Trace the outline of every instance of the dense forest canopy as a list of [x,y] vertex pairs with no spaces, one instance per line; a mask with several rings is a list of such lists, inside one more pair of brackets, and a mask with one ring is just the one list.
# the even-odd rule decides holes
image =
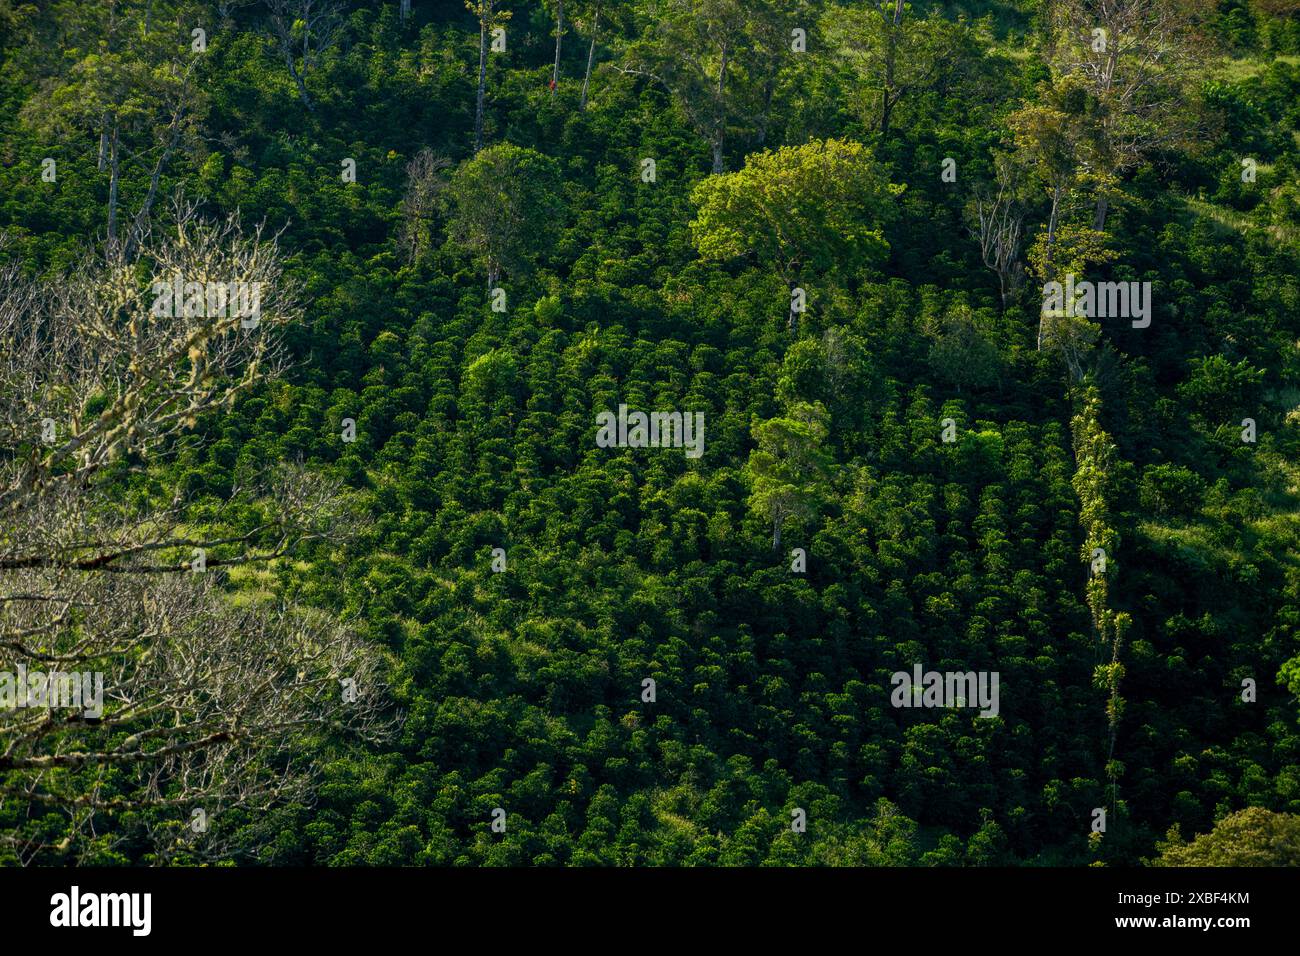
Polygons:
[[[479,865],[974,865],[1295,864],[1300,848],[1300,6],[1298,0],[410,0],[0,0],[0,671],[101,673],[100,714],[10,702],[0,710],[0,862]],[[979,695],[938,706],[895,689],[913,671],[980,675]],[[656,412],[652,441],[633,419]]]

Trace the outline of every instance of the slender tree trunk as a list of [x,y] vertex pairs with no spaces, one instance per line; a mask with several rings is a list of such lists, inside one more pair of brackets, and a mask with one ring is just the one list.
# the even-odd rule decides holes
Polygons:
[[110,145],[110,179],[108,203],[107,238],[110,246],[115,245],[117,236],[117,210],[119,189],[120,167],[119,131],[117,118],[114,114]]
[[1045,251],[1044,271],[1046,281],[1052,281],[1055,277],[1054,254],[1062,189],[1059,184],[1054,187],[1048,225],[1048,230]]
[[765,143],[767,137],[771,106],[775,89],[775,77],[770,75],[764,87],[763,102],[757,138],[757,146],[762,147]]
[[477,103],[475,125],[475,145],[474,150],[476,154],[481,150],[483,138],[484,105],[486,78],[486,68],[488,44],[488,26],[489,14],[486,10],[481,18],[479,77],[477,91]]
[[773,549],[774,553],[779,553],[781,544],[782,518],[776,517],[773,523]]
[[593,20],[592,34],[583,85],[580,98],[579,111],[585,110],[588,94],[589,83],[592,71],[598,32],[599,13],[598,11]]
[[882,88],[881,142],[884,143],[888,137],[891,116],[896,100],[894,93],[894,81],[897,33],[899,29],[903,6],[902,0],[897,0],[894,6],[892,29],[888,29],[888,37]]
[[561,45],[564,26],[563,9],[563,0],[558,0],[555,55],[551,88],[551,97],[554,98],[558,89],[558,83],[561,55]]
[[799,320],[799,313],[795,310],[794,291],[799,288],[800,266],[796,261],[785,261],[776,271],[787,291],[788,301],[787,326],[792,335],[797,336]]
[[[1048,226],[1048,232],[1045,251],[1044,272],[1044,280],[1050,282],[1055,278],[1055,268],[1053,260],[1060,200],[1062,191],[1059,184],[1054,188]],[[1043,342],[1043,314],[1040,306],[1040,320],[1037,341],[1037,349],[1041,351]]]
[[[1119,42],[1119,33],[1115,30],[1110,30],[1110,23],[1106,24],[1108,31],[1107,35],[1115,39],[1108,44],[1106,64],[1101,79],[1101,91],[1100,98],[1104,103],[1109,97],[1114,83],[1121,46]],[[1108,198],[1103,194],[1097,198],[1094,217],[1094,229],[1101,232],[1104,228],[1108,212]],[[1109,139],[1108,121],[1103,117],[1103,139]]]
[[722,173],[724,168],[723,159],[725,132],[725,118],[724,103],[725,87],[728,64],[728,46],[724,43],[721,49],[721,55],[716,93],[714,131],[712,139],[713,162],[712,173],[717,174]]

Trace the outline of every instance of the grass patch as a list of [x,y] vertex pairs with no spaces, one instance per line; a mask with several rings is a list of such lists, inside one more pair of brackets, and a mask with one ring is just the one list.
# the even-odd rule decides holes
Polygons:
[[1212,77],[1235,83],[1246,81],[1263,73],[1274,63],[1283,63],[1293,66],[1300,65],[1300,55],[1278,55],[1269,59],[1247,58],[1223,58],[1209,72]]

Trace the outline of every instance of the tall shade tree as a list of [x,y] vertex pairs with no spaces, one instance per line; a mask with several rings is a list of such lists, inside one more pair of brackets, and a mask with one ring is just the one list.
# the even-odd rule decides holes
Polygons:
[[724,170],[724,152],[729,128],[740,116],[739,104],[744,101],[744,66],[752,45],[753,7],[742,0],[650,0],[645,7],[640,36],[626,48],[621,72],[646,77],[668,90],[695,130],[709,143],[713,174]]
[[539,250],[545,248],[563,208],[559,195],[561,180],[558,165],[551,159],[533,150],[502,142],[487,148],[463,163],[453,174],[448,194],[451,205],[450,228],[453,241],[476,256],[485,269],[489,290],[497,285],[502,272],[517,273],[526,271]]
[[[742,170],[701,180],[692,195],[698,211],[690,226],[696,248],[705,259],[728,259],[746,255],[775,270],[790,289],[810,275],[826,275],[832,268],[848,275],[884,259],[890,250],[882,226],[894,217],[894,201],[904,187],[890,183],[869,149],[861,143],[832,139],[751,154]],[[792,306],[788,317],[792,331],[796,330],[797,314]]]
[[754,421],[751,431],[757,446],[751,453],[744,469],[744,474],[751,490],[748,503],[754,513],[772,524],[772,551],[780,551],[783,530],[789,524],[802,525],[814,515],[829,490],[827,471],[831,458],[826,448],[829,415],[820,403],[796,402],[781,416],[764,421]]
[[[1100,188],[1108,188],[1109,178],[1090,161],[1091,146],[1074,111],[1079,101],[1077,86],[1072,94],[1068,85],[1063,89],[1050,89],[1044,102],[1023,107],[1008,118],[1018,163],[1046,199],[1045,221],[1039,228],[1026,254],[1030,267],[1044,284],[1071,273],[1081,276],[1092,266],[1114,260],[1114,252],[1107,247],[1105,234],[1093,227],[1093,222],[1081,219],[1088,196]],[[1095,338],[1096,326],[1082,317],[1050,314],[1041,309],[1037,335],[1037,349],[1049,344],[1067,344],[1069,349],[1084,348]]]
[[[1057,0],[1049,6],[1050,37],[1045,47],[1046,59],[1057,77],[1074,79],[1088,92],[1089,102],[1081,117],[1091,144],[1091,158],[1097,168],[1112,178],[1122,176],[1154,151],[1192,145],[1198,122],[1193,88],[1200,82],[1208,48],[1202,25],[1215,11],[1213,0]],[[1102,185],[1095,197],[1093,229],[1105,228],[1111,190]]]
[[579,111],[585,110],[589,101],[591,81],[596,64],[599,46],[615,43],[629,31],[637,10],[633,5],[620,3],[615,0],[566,0],[565,6],[566,14],[581,35],[587,38],[587,52],[583,79],[578,106]]
[[[108,245],[122,244],[129,258],[147,224],[159,194],[162,179],[178,149],[198,147],[208,104],[200,74],[203,55],[192,51],[190,33],[178,25],[196,14],[191,4],[97,2],[82,4],[60,4],[56,7],[62,33],[59,58],[43,66],[50,74],[22,111],[23,119],[39,132],[74,144],[77,138],[88,135],[98,139],[98,170],[107,176],[105,224]],[[142,193],[124,196],[124,186],[136,166],[144,170],[148,185]],[[122,206],[129,201],[135,208],[124,228]]]
[[761,148],[766,142],[772,120],[774,98],[783,79],[783,67],[790,62],[793,28],[809,30],[816,21],[816,0],[754,0],[748,6],[750,15],[751,53],[746,71],[750,81],[746,83],[748,101],[743,108],[753,119],[755,144]]
[[899,104],[906,98],[938,88],[962,67],[969,37],[966,27],[934,13],[920,18],[903,0],[868,0],[862,4],[830,6],[823,17],[823,29],[838,57],[849,67],[856,81],[852,98],[863,120],[879,131],[882,142],[889,138]]

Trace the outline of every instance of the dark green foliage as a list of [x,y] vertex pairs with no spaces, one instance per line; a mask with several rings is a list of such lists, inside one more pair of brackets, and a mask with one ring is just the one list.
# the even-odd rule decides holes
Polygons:
[[[883,141],[845,107],[851,74],[815,58],[788,61],[771,93],[766,148],[831,136],[871,143],[885,181],[907,186],[882,222],[881,267],[820,274],[795,332],[787,321],[789,286],[768,264],[743,257],[704,262],[692,246],[693,193],[710,168],[710,146],[668,93],[642,78],[598,67],[585,111],[576,109],[588,46],[580,29],[566,37],[557,96],[549,96],[553,23],[532,0],[515,0],[507,50],[489,73],[484,153],[471,157],[479,30],[461,3],[416,3],[413,23],[399,24],[395,5],[348,4],[347,31],[310,78],[317,111],[305,112],[252,7],[211,33],[201,77],[208,104],[203,146],[176,154],[162,182],[279,230],[307,308],[286,342],[295,363],[285,381],[242,399],[165,466],[176,488],[223,497],[244,470],[298,456],[364,492],[375,525],[341,565],[322,559],[276,570],[276,589],[355,618],[396,659],[403,732],[385,752],[339,744],[322,753],[318,801],[229,822],[233,860],[319,865],[973,865],[1183,862],[1233,837],[1226,824],[1189,846],[1156,843],[1173,825],[1200,834],[1243,806],[1300,814],[1300,566],[1297,562],[1300,334],[1300,68],[1284,60],[1208,89],[1211,129],[1202,153],[1144,159],[1111,207],[1118,269],[1157,288],[1152,327],[1105,326],[1083,440],[1060,362],[1035,348],[1038,305],[1032,282],[1005,310],[961,212],[970,187],[989,178],[1008,112],[1033,99],[1043,68],[1026,50],[1034,3],[933,5],[991,19],[954,40],[966,68],[905,100]],[[46,25],[27,25],[0,43],[0,222],[33,270],[58,270],[102,223],[107,186],[88,136],[42,134],[17,116],[40,85],[32,50],[51,56]],[[891,708],[889,676],[912,667],[1001,672],[1001,714]],[[619,406],[705,413],[704,456],[670,448],[597,448],[594,415]],[[424,256],[405,257],[400,242],[406,164],[425,146],[460,166]],[[464,223],[471,198],[519,185],[524,222],[495,269]],[[1295,20],[1222,3],[1216,33],[1241,53],[1300,50]],[[777,554],[768,481],[797,477]],[[730,170],[760,146],[756,130],[737,123],[725,141]],[[1100,600],[1086,558],[1096,539],[1117,550]],[[816,454],[774,450],[791,421],[808,429]],[[1091,808],[1113,808],[1101,850],[1088,840]],[[631,26],[611,23],[598,60],[614,60]],[[1113,691],[1112,646],[1122,664],[1123,717],[1107,714]],[[137,204],[149,171],[133,167],[123,190]],[[506,312],[492,311],[486,272],[508,292]],[[1252,188],[1237,176],[1247,153],[1264,166]],[[58,183],[39,181],[45,155],[60,157]],[[958,184],[940,182],[942,158],[957,158]],[[357,442],[339,441],[341,419],[356,420]],[[807,833],[790,832],[792,809],[807,811]],[[806,550],[807,573],[790,571],[792,548]],[[1255,445],[1238,437],[1244,417],[1258,423]],[[504,835],[488,826],[495,807],[509,813]],[[340,181],[342,159],[356,160],[357,183]],[[657,181],[641,181],[641,158],[656,159]],[[1244,677],[1258,682],[1257,702],[1240,701]]]

